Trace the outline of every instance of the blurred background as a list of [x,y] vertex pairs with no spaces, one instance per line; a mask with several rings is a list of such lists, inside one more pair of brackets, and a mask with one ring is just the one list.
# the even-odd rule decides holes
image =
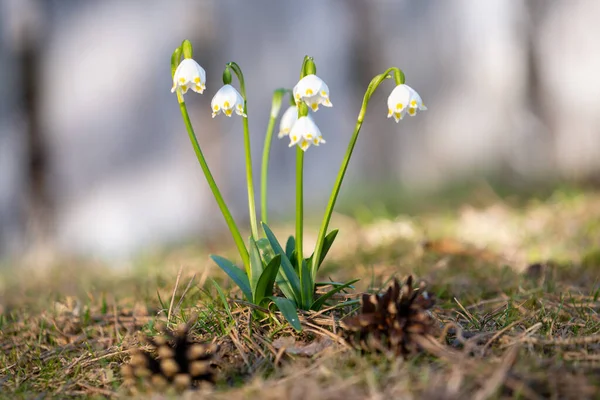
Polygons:
[[[0,0],[0,259],[35,252],[55,252],[123,260],[148,247],[208,237],[226,229],[188,141],[175,96],[171,94],[170,55],[185,37],[193,41],[196,59],[207,71],[207,89],[203,95],[190,94],[185,97],[204,153],[239,224],[247,218],[247,211],[241,119],[210,116],[210,100],[219,87],[224,63],[236,60],[246,77],[256,184],[273,89],[295,86],[304,54],[314,56],[319,74],[329,85],[333,106],[314,115],[328,144],[306,152],[306,214],[320,217],[350,137],[365,89],[373,76],[394,65],[404,70],[408,84],[419,92],[430,110],[396,124],[387,118],[386,99],[394,85],[391,81],[381,86],[371,102],[340,201],[369,202],[379,192],[393,199],[396,193],[427,193],[467,180],[498,180],[528,187],[547,182],[597,181],[600,171],[600,49],[598,45],[600,4],[597,0],[418,0],[306,0],[301,2],[221,0]],[[294,157],[285,140],[275,141],[272,148],[269,189],[272,218],[289,218],[294,208]]]

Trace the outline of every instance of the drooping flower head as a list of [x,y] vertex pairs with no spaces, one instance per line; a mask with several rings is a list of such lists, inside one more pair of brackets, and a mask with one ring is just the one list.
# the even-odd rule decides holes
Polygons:
[[304,116],[297,119],[297,120],[293,125],[289,134],[290,140],[289,148],[297,144],[305,152],[311,145],[318,146],[322,143],[326,143],[319,129],[310,116]]
[[296,103],[303,101],[314,111],[318,110],[320,103],[327,107],[332,107],[332,104],[329,98],[329,88],[323,80],[314,74],[310,74],[303,77],[296,85],[293,90],[293,93]]
[[205,89],[206,79],[206,72],[196,61],[190,58],[185,58],[178,66],[173,77],[173,85],[171,91],[172,93],[179,89],[185,94],[189,88],[198,93],[202,93]]
[[416,115],[418,109],[419,110],[423,111],[428,109],[423,103],[421,98],[417,92],[409,86],[405,84],[400,84],[395,87],[388,98],[388,118],[393,116],[396,122],[402,119],[406,113],[412,116]]
[[248,117],[244,112],[244,101],[240,93],[230,84],[227,84],[222,87],[219,90],[214,96],[211,102],[212,114],[213,119],[217,115],[222,112],[229,117],[232,115],[233,111],[237,114],[243,117]]
[[295,106],[291,106],[283,113],[280,123],[280,129],[278,135],[279,138],[289,135],[292,128],[298,119],[298,108]]

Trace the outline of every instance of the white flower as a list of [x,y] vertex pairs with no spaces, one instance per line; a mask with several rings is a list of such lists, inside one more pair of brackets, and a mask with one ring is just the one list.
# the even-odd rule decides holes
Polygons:
[[417,92],[409,86],[401,83],[400,85],[396,86],[388,98],[388,118],[393,116],[396,122],[402,119],[406,113],[412,116],[416,115],[417,109],[423,111],[428,109],[423,103],[421,98]]
[[190,89],[198,93],[202,93],[205,89],[206,77],[206,72],[197,62],[192,59],[184,59],[179,65],[174,73],[173,82],[173,86],[170,92],[174,92],[179,88],[181,89],[183,94],[184,94]]
[[211,102],[212,114],[213,118],[222,111],[226,116],[230,117],[234,110],[239,115],[243,117],[248,117],[244,112],[244,100],[238,91],[231,85],[227,84],[222,87],[214,96]]
[[305,116],[298,119],[293,126],[289,134],[290,138],[289,148],[297,144],[304,152],[312,145],[317,146],[322,143],[326,143],[319,129],[310,116]]
[[317,111],[320,104],[322,104],[327,107],[332,107],[332,104],[329,98],[329,89],[325,82],[315,75],[314,74],[310,74],[301,79],[296,85],[292,91],[297,104],[298,103],[303,100],[313,111]]
[[298,119],[297,114],[298,114],[298,110],[296,106],[290,106],[284,113],[281,119],[280,124],[280,128],[278,136],[280,138],[287,136]]

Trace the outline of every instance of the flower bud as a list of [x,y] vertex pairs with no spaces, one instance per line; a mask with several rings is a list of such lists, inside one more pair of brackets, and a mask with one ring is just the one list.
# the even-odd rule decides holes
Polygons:
[[183,41],[181,46],[184,57],[184,58],[189,59],[193,58],[193,50],[192,45],[190,41],[186,39],[186,40]]
[[226,67],[223,72],[222,78],[223,80],[223,84],[226,85],[230,85],[232,81],[232,77],[231,72],[229,67]]
[[182,51],[181,47],[177,47],[173,53],[171,59],[171,69],[172,79],[174,78],[175,72],[180,62],[181,58]]

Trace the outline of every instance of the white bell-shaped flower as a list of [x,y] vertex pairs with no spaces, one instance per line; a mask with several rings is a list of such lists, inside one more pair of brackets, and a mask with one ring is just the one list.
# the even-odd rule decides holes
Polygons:
[[190,58],[188,59],[184,59],[178,66],[174,74],[173,81],[173,86],[170,92],[174,92],[178,89],[181,89],[182,93],[184,94],[190,89],[198,93],[202,93],[205,89],[206,79],[206,71],[194,60]]
[[297,144],[304,152],[312,145],[317,146],[322,143],[326,143],[319,129],[310,116],[304,116],[297,119],[289,134],[290,140],[289,148]]
[[419,94],[409,86],[401,83],[400,85],[396,86],[388,98],[388,118],[393,116],[396,122],[400,121],[406,113],[413,116],[417,113],[417,109],[422,111],[427,110]]
[[290,131],[298,119],[297,114],[298,114],[298,110],[296,106],[291,106],[283,113],[280,123],[280,129],[278,135],[279,138],[289,135]]
[[244,112],[244,101],[240,93],[231,85],[227,84],[222,87],[214,96],[211,102],[212,114],[213,119],[217,115],[222,112],[227,116],[230,117],[234,110],[239,115],[243,117],[248,117]]
[[320,103],[327,107],[332,107],[332,104],[329,98],[329,89],[325,82],[314,74],[310,74],[301,79],[296,85],[293,90],[294,99],[296,100],[296,104],[303,100],[314,112],[318,110]]

